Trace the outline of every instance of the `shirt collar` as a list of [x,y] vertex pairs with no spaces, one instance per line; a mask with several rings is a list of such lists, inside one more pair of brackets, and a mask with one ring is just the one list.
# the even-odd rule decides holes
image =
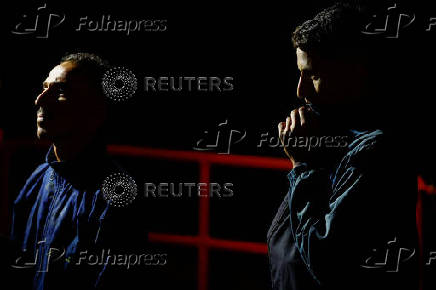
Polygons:
[[57,161],[57,159],[54,150],[54,145],[51,145],[46,155],[45,159],[48,164],[56,171],[66,176],[82,176],[91,174],[92,175],[98,174],[105,165],[105,162],[108,158],[106,151],[106,145],[102,142],[93,142],[86,147],[75,159],[63,161]]

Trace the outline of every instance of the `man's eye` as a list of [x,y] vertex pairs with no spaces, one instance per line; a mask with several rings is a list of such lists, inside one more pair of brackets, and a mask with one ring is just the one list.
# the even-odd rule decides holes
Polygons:
[[58,94],[64,94],[66,89],[64,84],[60,84],[56,86],[56,90]]
[[317,75],[312,75],[311,77],[312,81],[313,79],[314,81],[319,79],[319,76]]

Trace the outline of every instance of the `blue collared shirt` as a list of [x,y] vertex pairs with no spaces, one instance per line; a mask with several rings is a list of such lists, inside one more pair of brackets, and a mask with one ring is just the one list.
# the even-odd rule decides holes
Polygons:
[[[289,189],[268,232],[268,246],[273,290],[358,289],[417,289],[417,254],[406,260],[401,257],[401,264],[396,267],[395,246],[417,252],[417,236],[415,224],[416,176],[410,168],[402,166],[403,143],[379,130],[365,132],[351,131],[349,142],[338,161],[324,167],[312,166],[303,162],[288,173]],[[391,247],[389,259],[384,266],[380,261],[387,247]]]
[[117,231],[110,221],[112,216],[116,210],[106,201],[100,188],[105,176],[119,169],[106,155],[103,145],[96,145],[89,148],[73,161],[57,162],[52,145],[46,156],[46,161],[37,168],[27,180],[25,185],[14,202],[11,238],[17,245],[19,251],[15,267],[22,268],[31,268],[33,289],[41,290],[46,289],[61,289],[79,287],[83,289],[92,289],[98,286],[103,273],[106,267],[99,264],[91,266],[77,264],[79,256],[107,247],[116,240]]

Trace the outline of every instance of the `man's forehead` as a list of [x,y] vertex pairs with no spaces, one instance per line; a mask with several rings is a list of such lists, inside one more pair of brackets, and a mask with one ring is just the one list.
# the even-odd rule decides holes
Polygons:
[[312,57],[310,56],[304,51],[299,48],[297,48],[296,51],[297,61],[297,65],[300,71],[301,70],[312,70],[313,62]]
[[69,62],[65,62],[56,66],[50,71],[48,76],[44,82],[45,83],[65,82],[67,80],[67,76],[68,74],[75,66],[73,63]]

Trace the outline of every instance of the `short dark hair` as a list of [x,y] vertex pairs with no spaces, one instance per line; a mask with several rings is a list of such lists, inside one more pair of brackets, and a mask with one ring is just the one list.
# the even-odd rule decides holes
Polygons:
[[295,29],[292,36],[292,41],[295,49],[298,48],[308,53],[314,52],[329,58],[339,58],[345,56],[359,55],[361,52],[365,53],[369,46],[368,38],[362,31],[368,19],[368,15],[365,8],[357,4],[335,3],[334,5],[323,10],[312,19],[306,21]]
[[75,71],[86,74],[90,79],[90,83],[94,85],[100,92],[101,88],[101,82],[105,72],[110,68],[108,62],[96,54],[84,52],[78,52],[76,53],[69,53],[62,57],[60,63],[69,62],[76,64]]

